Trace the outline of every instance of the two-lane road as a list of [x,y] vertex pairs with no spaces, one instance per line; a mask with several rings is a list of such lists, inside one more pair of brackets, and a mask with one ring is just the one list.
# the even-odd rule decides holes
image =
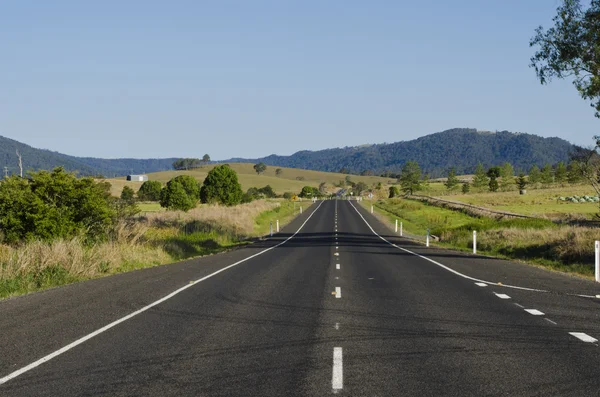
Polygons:
[[[81,395],[140,396],[320,396],[336,393],[360,396],[465,396],[598,395],[600,389],[598,301],[567,294],[576,291],[593,295],[597,287],[592,283],[555,274],[537,276],[540,269],[423,247],[396,237],[356,203],[347,201],[318,202],[269,242],[230,253],[115,277],[113,282],[97,280],[32,295],[0,302],[0,341],[0,396],[77,396]],[[88,292],[107,295],[107,302],[86,303],[90,310],[40,311],[41,301],[59,302]],[[535,278],[551,293],[517,289],[470,280],[494,280],[516,274],[513,285]],[[126,287],[136,292],[117,299],[125,307],[131,300],[132,310],[114,309],[109,296],[119,296]],[[28,329],[27,316],[36,316],[34,327]],[[100,327],[118,321],[105,331]],[[202,280],[192,285],[182,280]],[[98,315],[108,320],[99,325]],[[515,266],[508,276],[502,272]],[[127,314],[143,309],[132,317]]]

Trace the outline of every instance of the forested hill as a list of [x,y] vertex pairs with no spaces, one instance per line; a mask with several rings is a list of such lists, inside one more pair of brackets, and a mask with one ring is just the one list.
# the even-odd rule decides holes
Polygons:
[[509,162],[514,166],[515,170],[521,169],[527,171],[534,163],[541,167],[546,163],[554,164],[560,161],[567,161],[574,146],[565,140],[558,138],[545,138],[531,134],[504,132],[485,132],[474,129],[457,128],[425,136],[414,140],[385,144],[366,145],[355,147],[348,147],[315,151],[301,151],[289,156],[281,156],[273,155],[258,159],[231,159],[230,162],[263,162],[268,165],[275,166],[310,169],[322,171],[338,171],[344,168],[353,173],[370,170],[378,174],[384,171],[399,171],[405,162],[409,160],[417,161],[424,172],[428,173],[433,177],[445,176],[448,169],[454,166],[459,174],[472,173],[479,161],[487,167]]
[[7,167],[10,174],[15,174],[19,172],[16,152],[17,148],[22,157],[24,171],[30,170],[51,169],[58,166],[62,166],[69,171],[76,171],[81,175],[102,175],[109,177],[124,175],[131,173],[155,172],[172,169],[174,158],[160,159],[111,159],[89,158],[71,156],[43,149],[38,149],[14,140],[0,136],[0,171],[3,176],[3,168]]

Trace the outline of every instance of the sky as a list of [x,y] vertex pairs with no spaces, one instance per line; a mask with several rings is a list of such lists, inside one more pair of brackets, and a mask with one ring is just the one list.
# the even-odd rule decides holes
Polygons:
[[555,81],[542,87],[528,63],[534,52],[528,44],[537,26],[549,27],[560,0],[389,0],[257,0],[83,1],[1,0],[0,9],[0,134],[33,146],[78,156],[152,158],[175,157],[200,157],[207,153],[215,160],[236,157],[256,158],[271,154],[288,155],[298,151],[408,140],[455,127],[524,132],[547,137],[557,136],[581,145],[590,145],[600,123],[589,103],[580,98],[570,81]]

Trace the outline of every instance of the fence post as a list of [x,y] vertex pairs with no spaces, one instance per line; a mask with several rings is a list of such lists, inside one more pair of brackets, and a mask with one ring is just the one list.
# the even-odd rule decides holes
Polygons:
[[395,233],[399,232],[398,231],[398,221],[396,218],[395,223]]
[[279,233],[279,221],[277,218],[276,223],[276,232]]
[[429,247],[429,240],[430,234],[430,230],[428,227],[427,231],[426,240],[426,247]]
[[403,234],[403,222],[400,222],[400,235],[402,238]]
[[477,252],[476,244],[477,244],[477,233],[474,229],[473,234],[473,254],[476,254]]
[[595,268],[596,278],[596,282],[600,282],[600,241],[596,241],[595,247],[596,249],[596,264]]

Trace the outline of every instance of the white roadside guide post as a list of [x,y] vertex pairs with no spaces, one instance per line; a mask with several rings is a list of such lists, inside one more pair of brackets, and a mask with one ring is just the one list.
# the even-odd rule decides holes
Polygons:
[[302,214],[302,210],[303,212],[302,206],[300,206],[300,214]]
[[276,220],[276,232],[279,233],[279,220]]
[[429,247],[429,241],[430,231],[428,227],[427,231],[426,240],[426,247]]
[[273,234],[273,224],[271,220],[270,225],[270,235],[272,238]]
[[596,267],[595,265],[596,272],[595,270],[596,276],[596,282],[600,282],[600,241],[596,241],[595,247],[596,249]]
[[398,221],[396,218],[395,225],[395,231],[397,234],[398,230]]
[[371,205],[371,214],[373,214],[373,205]]
[[402,238],[403,234],[403,222],[400,222],[400,235]]
[[473,254],[476,254],[477,252],[476,246],[477,242],[477,233],[474,229],[473,234]]

